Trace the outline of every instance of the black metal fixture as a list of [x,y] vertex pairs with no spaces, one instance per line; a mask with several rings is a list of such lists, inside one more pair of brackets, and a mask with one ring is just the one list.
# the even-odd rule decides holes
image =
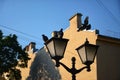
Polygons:
[[92,64],[94,61],[95,57],[97,53],[98,47],[100,46],[97,45],[89,44],[89,42],[86,38],[86,42],[82,45],[76,49],[78,53],[83,64],[88,65],[88,66]]
[[89,44],[89,41],[86,39],[85,43],[76,49],[83,64],[87,65],[86,66],[77,70],[75,67],[75,59],[76,61],[75,57],[72,57],[72,68],[68,68],[66,65],[59,61],[64,57],[64,54],[67,44],[69,40],[64,38],[57,38],[53,37],[46,42],[45,43],[47,49],[52,59],[54,59],[56,62],[56,67],[59,67],[61,65],[70,73],[72,74],[72,80],[76,80],[76,74],[80,72],[85,69],[87,69],[87,71],[91,71],[90,66],[94,61],[95,56],[97,52],[98,46],[98,45]]
[[59,60],[60,60],[64,57],[64,53],[67,45],[68,39],[58,38],[52,37],[54,38],[52,38],[45,43],[47,49],[52,59],[54,59],[56,62],[56,66],[59,67]]

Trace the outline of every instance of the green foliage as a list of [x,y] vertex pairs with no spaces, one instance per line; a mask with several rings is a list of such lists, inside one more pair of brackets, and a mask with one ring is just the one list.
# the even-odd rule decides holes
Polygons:
[[11,80],[21,80],[22,76],[21,78],[21,71],[18,69],[12,69],[8,72],[11,73],[7,75],[8,79]]
[[[28,60],[30,60],[30,57],[29,59],[28,55],[22,48],[19,44],[17,40],[17,37],[14,33],[13,35],[11,34],[7,36],[3,36],[3,34],[1,30],[0,31],[0,74],[3,75],[4,73],[8,73],[9,76],[7,77],[12,77],[10,76],[14,77],[14,80],[20,80],[21,79],[20,70],[16,69],[16,67],[20,67],[23,68],[27,67]],[[13,80],[13,79],[8,78],[11,80]]]

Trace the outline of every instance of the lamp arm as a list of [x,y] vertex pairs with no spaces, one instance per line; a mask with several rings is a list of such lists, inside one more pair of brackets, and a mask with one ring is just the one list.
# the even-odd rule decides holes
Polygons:
[[66,65],[61,62],[58,63],[63,66],[67,71],[71,73],[71,69],[66,66]]
[[91,65],[86,65],[88,66],[85,66],[77,70],[76,69],[76,73],[78,73],[87,68],[87,71],[90,72],[91,71],[90,66]]
[[76,73],[78,73],[85,69],[86,68],[88,67],[86,66],[84,67],[77,70],[76,69]]

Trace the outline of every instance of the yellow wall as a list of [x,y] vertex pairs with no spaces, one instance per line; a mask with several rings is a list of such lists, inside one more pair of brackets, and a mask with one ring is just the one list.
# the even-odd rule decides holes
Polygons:
[[[73,56],[76,57],[76,65],[77,69],[84,66],[81,62],[80,58],[79,58],[78,54],[75,49],[79,46],[85,42],[86,38],[88,38],[88,41],[92,44],[96,44],[100,46],[97,53],[97,62],[95,58],[95,62],[91,65],[91,72],[88,72],[85,70],[80,73],[79,72],[76,76],[76,80],[108,80],[120,80],[120,75],[119,77],[120,71],[120,66],[119,62],[120,56],[120,39],[118,39],[106,36],[101,36],[103,35],[98,34],[98,30],[89,30],[77,31],[77,27],[80,25],[81,21],[81,16],[79,14],[75,14],[70,20],[70,25],[64,32],[64,38],[70,39],[69,40],[66,50],[64,58],[60,61],[66,64],[67,66],[71,67],[71,59]],[[62,79],[63,80],[71,80],[71,74],[70,74],[61,66],[59,67]]]
[[[66,50],[64,57],[61,61],[62,62],[67,65],[67,66],[71,68],[71,58],[74,56],[76,59],[76,68],[78,69],[84,66],[86,66],[82,64],[78,54],[76,50],[75,49],[81,45],[86,41],[86,38],[88,38],[88,41],[92,44],[96,44],[96,39],[97,37],[96,30],[80,31],[78,33],[77,29],[77,25],[78,27],[77,23],[80,19],[79,20],[80,16],[77,15],[73,17],[70,19],[70,24],[69,28],[67,28],[64,32],[64,38],[70,39],[69,40]],[[79,72],[76,76],[76,80],[89,80],[87,79],[91,80],[95,80],[97,79],[96,76],[96,63],[95,63],[91,65],[91,70],[93,71],[89,72],[86,72],[88,71],[84,70],[80,73]],[[71,78],[71,74],[66,71],[62,66],[59,67],[60,71],[60,74],[62,74],[61,77],[62,75],[62,80],[72,80]]]
[[[91,66],[91,72],[86,72],[88,71],[84,70],[76,75],[76,80],[120,80],[119,73],[120,75],[120,66],[119,62],[120,56],[120,39],[118,39],[107,37],[100,35],[99,35],[97,30],[89,30],[77,31],[78,29],[78,27],[81,23],[81,14],[77,14],[75,15],[69,19],[70,23],[70,25],[64,32],[64,36],[62,37],[69,39],[69,40],[65,53],[64,58],[60,61],[63,62],[65,64],[70,68],[71,68],[71,58],[74,57],[76,58],[76,67],[77,69],[81,68],[86,65],[84,65],[82,64],[78,54],[76,50],[75,49],[77,48],[85,42],[87,38],[91,45],[92,44],[96,44],[100,46],[98,50],[97,57],[96,59],[95,57],[95,61]],[[43,49],[41,49],[34,58],[34,56],[31,56],[32,60],[33,58],[32,62],[29,63],[29,67],[27,68],[33,68],[30,66],[34,66],[35,69],[31,70],[32,69],[28,69],[22,70],[22,76],[23,76],[22,80],[25,80],[26,77],[28,77],[28,75],[34,77],[37,75],[41,76],[40,75],[36,73],[33,73],[34,75],[28,73],[33,72],[39,67],[40,69],[40,65],[46,65],[46,69],[49,74],[50,78],[48,79],[53,80],[72,80],[71,78],[71,74],[69,73],[61,66],[59,68],[55,68],[55,66],[51,59],[50,58],[49,54]],[[28,72],[24,74],[24,71]],[[35,66],[36,65],[38,66]]]
[[32,62],[33,62],[36,55],[33,53],[29,53],[29,57],[31,58],[28,62],[28,67],[26,68],[20,68],[21,72],[22,80],[26,80],[27,79],[29,75]]

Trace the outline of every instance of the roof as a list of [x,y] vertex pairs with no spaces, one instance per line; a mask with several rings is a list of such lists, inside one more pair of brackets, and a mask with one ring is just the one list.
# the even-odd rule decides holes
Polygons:
[[107,36],[98,34],[97,39],[98,40],[109,42],[116,43],[116,44],[120,44],[120,38],[118,38]]

